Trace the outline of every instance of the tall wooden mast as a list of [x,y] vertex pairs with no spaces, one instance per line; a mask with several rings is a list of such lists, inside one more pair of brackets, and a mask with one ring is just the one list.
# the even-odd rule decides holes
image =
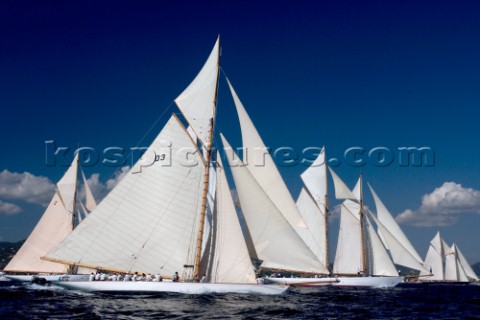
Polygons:
[[194,268],[194,279],[199,279],[199,271],[201,259],[201,255],[204,231],[205,220],[207,203],[209,182],[210,167],[211,161],[212,156],[211,155],[214,131],[215,118],[216,114],[217,99],[218,95],[219,74],[220,68],[220,46],[218,46],[218,55],[219,57],[217,65],[217,79],[215,89],[214,101],[213,106],[213,116],[210,120],[209,137],[207,142],[205,146],[206,150],[206,161],[204,177],[204,183],[202,197],[201,211],[199,225],[199,229],[197,239],[197,244],[195,261]]
[[330,272],[329,249],[329,209],[328,188],[328,171],[327,164],[325,147],[324,146],[325,177],[325,202],[324,206],[325,212],[324,210],[325,220],[325,239],[326,243],[325,250],[325,261],[327,270]]
[[363,180],[362,173],[360,173],[360,182],[359,180],[360,186],[360,222],[361,234],[362,250],[362,254],[363,266],[362,264],[363,271],[366,276],[367,272],[367,253],[366,246],[365,225],[365,216],[364,212],[363,195]]

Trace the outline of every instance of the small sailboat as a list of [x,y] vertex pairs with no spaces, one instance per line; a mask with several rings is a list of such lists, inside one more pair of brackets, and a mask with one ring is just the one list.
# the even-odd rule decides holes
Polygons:
[[216,115],[220,46],[218,39],[204,66],[194,80],[175,101],[185,119],[172,115],[146,152],[123,179],[70,235],[43,258],[48,261],[126,274],[137,272],[149,274],[160,273],[165,280],[178,271],[183,282],[161,281],[155,282],[109,281],[61,282],[57,284],[67,288],[95,292],[122,292],[135,293],[172,292],[190,294],[225,293],[278,294],[285,292],[287,286],[257,284],[251,262],[220,159],[212,151]]
[[[56,191],[46,210],[32,232],[18,251],[4,269],[5,275],[7,278],[19,281],[31,281],[37,279],[44,281],[57,281],[60,279],[66,279],[73,281],[88,279],[88,274],[83,274],[74,269],[64,265],[43,260],[40,259],[48,252],[61,242],[66,236],[72,232],[76,224],[77,198],[78,173],[79,169],[77,152],[70,167],[56,185]],[[95,205],[95,201],[85,180],[84,186],[86,191],[90,198],[87,198],[89,207]]]
[[442,238],[439,231],[437,233],[430,243],[430,245],[425,260],[425,267],[430,269],[431,276],[419,279],[420,282],[434,284],[467,284],[470,282],[478,281],[478,278],[469,264],[456,244],[453,244],[450,248]]

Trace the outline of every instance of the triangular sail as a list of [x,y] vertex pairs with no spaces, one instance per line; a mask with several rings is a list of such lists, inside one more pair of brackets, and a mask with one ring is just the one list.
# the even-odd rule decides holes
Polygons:
[[367,216],[366,221],[367,229],[370,247],[370,270],[369,274],[373,276],[398,276],[398,272],[395,267],[387,252],[378,236],[375,231]]
[[169,275],[193,265],[198,228],[199,214],[201,210],[201,191],[203,186],[204,166],[196,147],[184,127],[176,117],[172,116],[148,150],[130,171],[85,220],[55,249],[47,255],[50,260],[90,267],[96,267],[109,270],[134,271],[149,273],[160,273]]
[[377,225],[378,229],[378,235],[382,234],[382,242],[388,244],[388,248],[392,257],[393,261],[397,264],[413,269],[418,270],[423,274],[428,274],[428,269],[427,271],[422,263],[418,262],[402,244],[398,240],[374,215],[370,213],[370,215],[373,219]]
[[466,259],[463,254],[460,250],[456,244],[455,246],[457,257],[461,266],[465,272],[466,276],[468,277],[470,281],[477,281],[479,280],[477,275],[475,273],[470,265]]
[[216,244],[214,252],[214,257],[212,265],[212,282],[221,283],[256,283],[255,274],[239,221],[222,164],[220,156],[217,155],[217,164],[216,213]]
[[94,197],[88,183],[84,173],[82,169],[82,175],[85,191],[85,207],[88,213],[93,211],[96,207],[97,205]]
[[444,254],[441,236],[439,231],[436,235],[432,240],[428,249],[424,264],[426,269],[433,275],[424,279],[426,280],[444,280],[444,276],[443,259]]
[[324,266],[328,265],[326,258],[326,233],[325,216],[316,203],[309,192],[303,187],[296,202],[298,208],[302,215],[304,220],[309,228],[304,228],[294,227],[298,234],[309,248],[313,252],[317,258]]
[[[247,166],[231,166],[235,160],[229,156],[228,160],[231,168],[242,210],[258,258],[263,261],[261,266],[265,268],[287,270],[309,273],[327,273],[326,267],[319,262],[309,248],[308,248],[258,182],[257,182]],[[224,149],[230,151],[231,147],[222,134],[221,136]]]
[[360,205],[357,203],[350,200],[345,200],[341,207],[340,227],[333,271],[334,274],[357,274],[363,271],[363,267],[364,263],[362,253],[362,239],[360,225]]
[[243,162],[248,168],[251,174],[271,200],[277,207],[292,226],[297,226],[302,228],[306,227],[305,223],[295,204],[295,203],[273,160],[253,123],[233,88],[231,84],[227,79],[234,101],[239,119],[241,128],[243,149],[244,151]]
[[378,217],[379,233],[381,233],[386,246],[390,250],[393,259],[395,263],[423,272],[427,272],[423,266],[423,261],[420,257],[415,249],[401,229],[391,214],[380,199],[370,184],[368,184],[374,200]]
[[64,206],[57,191],[53,197],[49,205],[40,220],[22,246],[4,269],[6,271],[16,272],[53,273],[64,273],[68,271],[68,266],[39,259],[57,245],[72,231],[72,218]]
[[358,197],[353,194],[353,193],[346,185],[336,173],[329,167],[329,170],[333,179],[335,191],[335,198],[338,199],[347,199],[358,200]]
[[205,146],[212,142],[208,141],[211,119],[214,119],[219,68],[220,46],[220,38],[218,38],[207,60],[199,73],[186,89],[175,99],[175,102],[200,140]]
[[75,207],[76,193],[77,187],[78,165],[78,158],[79,154],[76,153],[73,161],[69,168],[62,178],[57,183],[57,188],[60,196],[65,208],[66,208],[68,213],[72,215],[74,214]]
[[40,258],[56,246],[72,231],[73,227],[74,204],[76,191],[78,167],[78,154],[77,152],[69,168],[57,184],[57,189],[49,205],[34,229],[16,254],[5,268],[5,271],[30,272],[64,273],[68,271],[68,267],[64,265],[41,260]]

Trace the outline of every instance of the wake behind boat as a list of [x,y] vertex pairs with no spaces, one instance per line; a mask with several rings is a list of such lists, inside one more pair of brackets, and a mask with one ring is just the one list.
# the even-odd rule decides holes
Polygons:
[[88,292],[109,293],[128,293],[132,294],[151,293],[160,293],[165,292],[187,294],[225,294],[229,293],[244,294],[271,295],[275,295],[282,294],[288,290],[288,286],[282,285],[240,284],[224,283],[202,283],[180,282],[171,282],[167,281],[159,282],[151,282],[95,281],[80,282],[58,282],[54,284],[68,289],[79,290]]

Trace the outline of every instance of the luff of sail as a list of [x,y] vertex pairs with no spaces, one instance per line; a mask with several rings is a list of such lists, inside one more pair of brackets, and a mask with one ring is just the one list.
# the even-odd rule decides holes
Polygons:
[[327,182],[325,156],[325,150],[323,147],[318,156],[309,168],[308,168],[300,175],[304,185],[301,190],[296,202],[297,207],[303,218],[308,228],[301,228],[294,226],[296,231],[321,263],[327,267],[329,266],[328,247],[328,232],[327,193]]
[[220,155],[217,153],[217,168],[216,173],[217,179],[216,198],[216,225],[215,232],[216,234],[214,256],[212,264],[212,274],[211,281],[217,283],[256,283],[255,275],[253,267],[245,241],[238,218],[221,160]]
[[60,243],[73,229],[73,215],[78,165],[78,152],[71,165],[64,175],[57,184],[57,190],[41,218],[25,242],[15,255],[7,265],[4,270],[14,272],[51,273],[64,273],[68,271],[68,266],[39,259]]
[[[195,246],[198,229],[198,218],[201,208],[201,191],[203,186],[204,168],[200,153],[183,125],[176,117],[172,116],[152,144],[149,149],[128,173],[87,218],[56,248],[46,256],[49,260],[82,266],[127,272],[134,271],[149,273],[159,272],[169,275],[194,263]],[[187,161],[186,151],[192,151]]]
[[212,142],[209,140],[211,119],[214,119],[217,90],[219,68],[220,46],[220,38],[219,36],[207,60],[202,68],[195,78],[190,84],[175,100],[175,102],[189,123],[191,127],[203,145],[207,146]]
[[375,203],[378,220],[377,224],[379,232],[382,236],[382,240],[386,242],[385,244],[389,249],[394,262],[397,264],[417,270],[424,274],[428,273],[428,272],[423,265],[423,261],[402,230],[376,193],[370,184],[368,184],[370,190],[372,194]]
[[243,157],[243,164],[248,167],[249,171],[264,191],[292,226],[297,226],[301,228],[306,228],[306,224],[298,210],[292,197],[279,173],[277,168],[264,143],[229,80],[227,80],[236,108],[240,123],[242,138],[242,144],[244,152]]
[[283,270],[288,270],[307,273],[327,273],[326,267],[317,260],[315,256],[303,241],[251,173],[248,166],[236,165],[236,161],[233,157],[235,154],[225,137],[221,133],[221,138],[224,146],[234,179],[236,188],[247,225],[258,258],[263,261],[261,267],[265,268]]

